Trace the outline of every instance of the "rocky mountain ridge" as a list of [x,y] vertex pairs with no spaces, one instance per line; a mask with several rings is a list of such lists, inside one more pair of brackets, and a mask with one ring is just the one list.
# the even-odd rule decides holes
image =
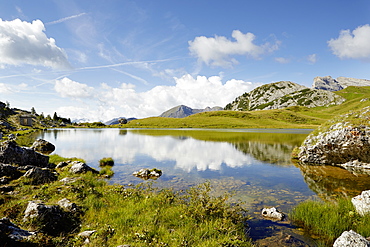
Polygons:
[[180,105],[175,107],[174,107],[164,112],[160,115],[160,117],[175,118],[183,118],[197,113],[211,111],[219,111],[224,109],[221,107],[207,107],[204,109],[193,109],[184,105]]
[[335,79],[330,76],[326,76],[322,77],[315,77],[313,83],[312,88],[315,89],[319,89],[331,91],[338,91],[343,89],[349,86],[370,86],[370,80],[362,79],[351,78],[343,77],[339,77]]
[[342,104],[345,100],[344,98],[329,91],[325,90],[313,89],[288,81],[283,81],[264,85],[255,89],[236,98],[233,102],[226,105],[225,110],[244,111],[278,109],[293,106],[302,106],[311,107],[335,105]]

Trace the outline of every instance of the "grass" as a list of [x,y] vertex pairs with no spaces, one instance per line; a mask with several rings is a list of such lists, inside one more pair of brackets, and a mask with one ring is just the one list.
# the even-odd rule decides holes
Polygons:
[[104,157],[106,158],[102,158],[99,162],[99,166],[114,166],[114,162],[113,158],[109,157]]
[[[106,181],[91,173],[75,175],[70,173],[65,169],[58,170],[58,181],[42,185],[32,185],[22,178],[12,181],[10,185],[16,188],[17,193],[10,194],[0,194],[0,207],[1,217],[6,217],[23,229],[30,229],[30,224],[22,221],[23,213],[29,201],[34,200],[40,200],[48,205],[55,205],[59,200],[66,198],[80,206],[77,222],[70,231],[63,231],[55,237],[46,231],[42,231],[34,238],[27,243],[31,246],[84,246],[85,239],[77,236],[78,233],[87,230],[97,230],[90,238],[90,242],[87,246],[116,246],[125,244],[133,246],[253,246],[245,233],[247,216],[246,211],[240,204],[229,204],[227,195],[216,197],[210,196],[211,188],[209,183],[201,184],[184,192],[176,192],[169,189],[158,190],[153,188],[150,183],[144,183],[134,186],[110,185]],[[51,155],[50,161],[54,163],[67,160],[57,155]],[[75,177],[76,181],[66,184],[59,181],[65,177]],[[38,226],[37,222],[32,222],[32,227]]]
[[370,226],[368,223],[370,219],[370,214],[362,217],[355,211],[350,199],[346,198],[342,198],[335,202],[306,201],[300,204],[293,209],[289,216],[293,222],[307,230],[312,234],[320,236],[319,242],[324,245],[331,246],[335,240],[337,238],[341,235],[343,231],[353,230],[365,237],[370,237]]

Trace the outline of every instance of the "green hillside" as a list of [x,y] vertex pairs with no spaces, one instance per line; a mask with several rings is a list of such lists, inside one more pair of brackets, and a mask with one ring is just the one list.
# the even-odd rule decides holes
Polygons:
[[345,113],[349,111],[359,109],[370,105],[370,87],[354,87],[352,86],[335,93],[345,98],[345,102],[339,105],[327,107],[321,107],[309,108],[301,106],[295,106],[282,109],[254,111],[225,111],[205,112],[178,119],[172,118],[167,118],[155,117],[133,120],[124,126],[128,128],[315,128],[327,120],[337,115]]

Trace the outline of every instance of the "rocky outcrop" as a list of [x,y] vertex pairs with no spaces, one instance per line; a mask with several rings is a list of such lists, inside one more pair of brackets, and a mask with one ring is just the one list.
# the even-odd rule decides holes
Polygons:
[[22,166],[30,165],[40,167],[47,167],[48,165],[49,157],[34,151],[33,149],[25,147],[21,147],[16,144],[16,142],[12,141],[6,141],[0,144],[0,163],[11,164],[16,164]]
[[35,167],[27,171],[23,176],[29,179],[31,184],[39,184],[48,183],[54,181],[56,181],[58,175],[54,172],[47,168],[43,168]]
[[317,89],[319,89],[331,91],[338,91],[343,89],[349,86],[370,86],[370,80],[360,79],[341,77],[337,77],[339,78],[335,79],[330,76],[327,76],[323,77],[315,77],[313,83],[312,88]]
[[297,158],[303,163],[319,164],[326,165],[339,165],[356,160],[362,163],[370,163],[370,127],[363,124],[368,122],[370,115],[370,108],[367,107],[359,111],[349,113],[339,117],[338,119],[332,120],[326,124],[318,128],[318,130],[310,134],[305,140],[301,147]]
[[42,139],[39,139],[35,141],[31,147],[32,150],[39,152],[43,154],[47,154],[47,155],[51,153],[55,150],[55,146],[51,143],[47,141]]
[[12,165],[6,164],[0,164],[0,178],[5,177],[11,180],[16,179],[22,176],[22,172],[16,167]]
[[204,109],[193,109],[184,105],[179,105],[181,106],[177,106],[161,114],[160,117],[177,118],[182,118],[198,113],[202,112],[215,111],[219,111],[224,109],[221,107],[212,107],[214,108],[207,107]]
[[366,190],[368,191],[364,191],[359,195],[357,196],[352,198],[351,201],[355,208],[357,212],[358,213],[363,216],[370,213],[370,190]]
[[231,103],[226,106],[225,110],[249,111],[258,110],[280,109],[292,106],[302,106],[311,107],[335,105],[343,103],[346,100],[340,96],[328,91],[312,89],[306,87],[289,81],[282,81],[280,82],[264,85],[253,90],[238,97]]
[[347,246],[356,247],[369,247],[370,245],[370,241],[369,241],[365,238],[359,234],[352,230],[348,231],[346,231],[342,233],[340,237],[336,239],[333,245],[333,247],[349,247]]
[[72,213],[64,211],[59,205],[46,205],[40,201],[29,201],[29,202],[25,211],[23,221],[28,223],[34,229],[44,232],[53,236],[58,235],[63,232],[67,232],[76,227],[77,222]]

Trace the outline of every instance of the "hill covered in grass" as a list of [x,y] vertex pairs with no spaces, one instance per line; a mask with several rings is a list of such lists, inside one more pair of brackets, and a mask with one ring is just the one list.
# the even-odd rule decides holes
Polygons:
[[293,106],[279,109],[252,111],[233,111],[229,110],[223,111],[206,112],[195,114],[182,119],[154,117],[134,120],[123,126],[129,128],[315,128],[330,119],[338,115],[343,114],[349,111],[359,109],[370,105],[370,87],[357,87],[351,86],[339,91],[333,93],[344,98],[344,102],[338,105],[322,106],[310,108],[303,106]]

